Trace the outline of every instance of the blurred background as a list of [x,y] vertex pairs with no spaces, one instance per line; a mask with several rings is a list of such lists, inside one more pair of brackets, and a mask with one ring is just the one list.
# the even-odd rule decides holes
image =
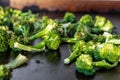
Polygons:
[[21,0],[23,1],[19,0],[0,0],[0,5],[5,6],[3,7],[8,6],[10,6],[14,8],[25,10],[31,9],[33,11],[65,11],[80,12],[102,12],[106,13],[107,12],[112,12],[110,13],[118,12],[116,13],[120,12],[120,1],[118,0],[119,1],[113,0]]

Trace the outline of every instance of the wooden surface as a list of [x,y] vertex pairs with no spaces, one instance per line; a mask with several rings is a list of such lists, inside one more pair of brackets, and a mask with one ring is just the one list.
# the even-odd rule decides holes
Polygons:
[[119,1],[111,0],[10,0],[10,6],[14,8],[21,9],[34,7],[34,9],[44,10],[53,11],[59,10],[62,11],[71,11],[76,12],[85,11],[90,12],[88,11],[93,11],[106,12],[114,10],[115,11],[120,11],[120,0]]

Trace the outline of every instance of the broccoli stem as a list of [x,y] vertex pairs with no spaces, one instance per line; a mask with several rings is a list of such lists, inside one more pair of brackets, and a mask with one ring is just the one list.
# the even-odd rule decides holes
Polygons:
[[7,64],[6,65],[7,70],[8,69],[12,69],[16,68],[25,63],[28,61],[27,57],[26,57],[21,54],[20,54],[15,58],[16,59],[11,62]]
[[68,58],[64,59],[64,64],[69,64],[71,62],[82,53],[79,52],[79,49],[77,49],[73,51]]
[[100,61],[94,62],[94,66],[96,67],[109,69],[114,67],[117,66],[118,62],[115,62],[112,64],[109,63],[104,60]]
[[50,22],[47,26],[46,28],[39,32],[34,35],[33,35],[29,37],[28,36],[28,41],[31,41],[40,37],[47,34],[53,29],[56,27],[56,23],[54,21],[50,20]]
[[14,48],[16,48],[27,51],[38,52],[42,51],[46,48],[44,47],[38,49],[31,46],[27,46],[19,43],[17,42],[14,43]]
[[70,43],[74,43],[79,40],[75,38],[62,38],[60,39],[64,42]]
[[45,41],[44,40],[40,42],[33,46],[33,48],[40,49],[44,47],[45,47]]
[[112,40],[108,40],[107,43],[118,44],[120,44],[120,39],[110,39]]

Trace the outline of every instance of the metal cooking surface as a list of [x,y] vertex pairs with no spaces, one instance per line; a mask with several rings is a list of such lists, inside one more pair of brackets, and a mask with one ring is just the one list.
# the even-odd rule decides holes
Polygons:
[[[63,61],[64,59],[64,58],[68,57],[69,53],[68,45],[64,44],[60,46],[59,51],[57,54],[54,52],[52,53],[55,54],[53,57],[56,56],[56,58],[55,60],[51,58],[48,57],[51,55],[44,53],[36,53],[38,54],[32,53],[33,54],[29,53],[26,54],[30,54],[29,57],[30,55],[30,59],[28,63],[28,64],[13,70],[12,73],[12,78],[9,80],[120,80],[120,65],[119,65],[116,67],[110,70],[106,70],[95,72],[97,73],[93,76],[89,77],[84,76],[79,73],[75,71],[75,68],[74,63],[73,63],[69,65],[64,65]],[[115,27],[116,27],[115,32],[120,33],[119,31],[120,29],[120,15],[116,14],[90,14],[94,16],[95,15],[100,15],[104,16],[109,19],[111,20]],[[41,16],[46,15],[50,17],[55,19],[55,18],[59,19],[63,17],[63,13],[40,13]],[[76,14],[77,18],[79,19],[81,15],[84,15],[82,14]]]

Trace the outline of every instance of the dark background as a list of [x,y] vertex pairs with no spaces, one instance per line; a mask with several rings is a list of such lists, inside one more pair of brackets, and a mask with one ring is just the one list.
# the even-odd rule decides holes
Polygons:
[[0,0],[0,5],[4,7],[11,5],[10,4],[10,0]]

